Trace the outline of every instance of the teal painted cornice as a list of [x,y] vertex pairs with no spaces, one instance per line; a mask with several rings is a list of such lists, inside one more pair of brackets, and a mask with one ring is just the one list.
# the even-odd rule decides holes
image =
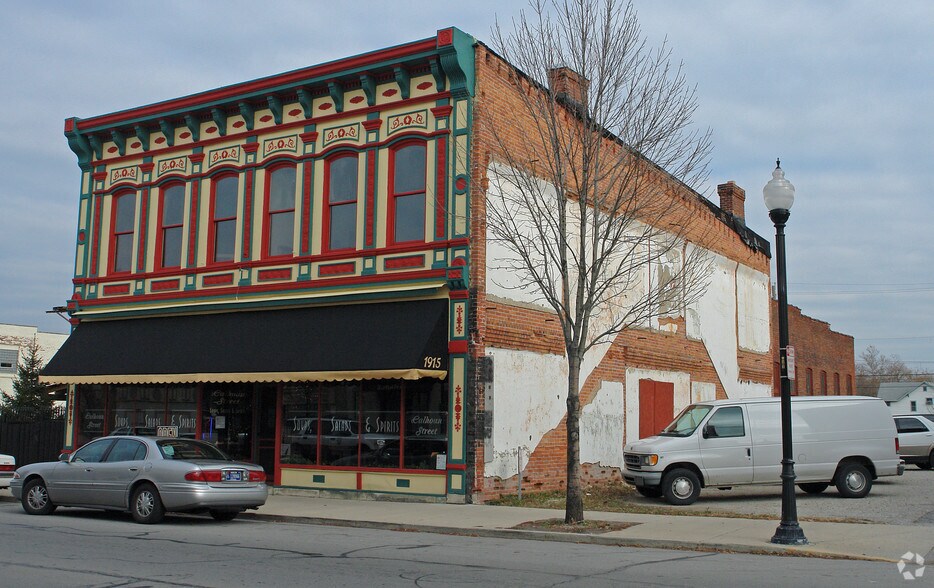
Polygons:
[[136,136],[140,142],[142,147],[143,151],[148,151],[150,147],[150,131],[145,127],[138,124],[134,125],[134,129]]
[[368,73],[360,74],[360,79],[361,87],[364,91],[368,107],[369,106],[374,106],[376,102],[376,90],[377,86],[375,78]]
[[124,156],[126,153],[126,138],[122,132],[118,130],[114,129],[110,131],[112,139],[117,147],[120,156]]
[[95,135],[88,135],[88,141],[93,151],[95,156],[98,160],[102,159],[103,155],[102,143],[100,139]]
[[196,142],[200,140],[200,121],[194,116],[190,114],[186,114],[184,118],[187,127],[192,136],[192,141]]
[[244,119],[245,124],[247,131],[252,131],[254,127],[255,112],[253,106],[249,102],[241,101],[238,105],[240,112]]
[[[460,98],[474,95],[475,77],[475,55],[474,46],[476,42],[474,38],[454,27],[449,30],[452,39],[450,44],[439,46],[438,51],[442,67],[450,83],[450,89],[453,96]],[[439,31],[439,39],[442,33],[446,31]]]
[[78,165],[84,171],[89,171],[91,167],[92,149],[88,139],[77,130],[77,118],[66,119],[66,127],[65,136],[68,142],[69,147],[76,155],[78,159]]
[[396,66],[394,69],[394,75],[396,83],[399,87],[400,93],[402,99],[408,99],[410,94],[410,75],[407,69],[401,66]]
[[344,101],[344,90],[342,84],[335,80],[330,80],[327,84],[329,94],[333,101],[335,106],[335,110],[339,113],[343,111]]
[[302,87],[297,89],[297,94],[298,100],[303,109],[304,117],[307,119],[312,117],[313,111],[312,105],[313,103],[312,93],[306,88]]
[[212,119],[216,125],[220,136],[225,136],[227,131],[227,116],[225,111],[219,108],[212,108],[211,113]]
[[271,111],[274,118],[274,121],[277,125],[282,123],[282,118],[283,108],[282,103],[279,97],[275,95],[269,95],[267,98],[267,103]]
[[174,145],[175,131],[174,127],[165,119],[159,119],[159,125],[160,129],[165,137],[166,143],[170,147]]

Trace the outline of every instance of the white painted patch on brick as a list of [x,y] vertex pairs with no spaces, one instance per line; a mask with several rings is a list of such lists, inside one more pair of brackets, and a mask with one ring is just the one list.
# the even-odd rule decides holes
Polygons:
[[622,383],[603,381],[600,388],[596,393],[591,403],[582,408],[580,426],[581,437],[580,458],[581,463],[589,463],[612,467],[623,467],[624,404]]

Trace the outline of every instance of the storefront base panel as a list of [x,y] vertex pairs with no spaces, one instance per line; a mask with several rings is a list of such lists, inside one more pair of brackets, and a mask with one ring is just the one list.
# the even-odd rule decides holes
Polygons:
[[357,490],[357,472],[349,471],[321,470],[309,469],[295,469],[281,468],[281,485],[286,486],[338,490]]
[[280,487],[270,488],[270,494],[275,495],[292,496],[314,498],[332,498],[350,500],[361,500],[384,501],[415,503],[442,503],[449,502],[445,496],[424,495],[382,492],[329,489],[315,489],[295,487]]
[[365,472],[361,476],[361,490],[388,493],[397,493],[444,496],[446,492],[446,476],[432,475],[427,475]]
[[323,490],[371,492],[385,494],[424,495],[442,497],[446,496],[446,476],[438,475],[414,474],[391,472],[364,472],[325,470],[303,468],[299,469],[282,468],[280,477],[281,487]]

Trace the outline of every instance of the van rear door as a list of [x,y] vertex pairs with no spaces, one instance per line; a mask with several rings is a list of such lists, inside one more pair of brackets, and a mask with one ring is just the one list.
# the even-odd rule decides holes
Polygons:
[[749,483],[753,481],[753,467],[751,434],[744,406],[722,406],[712,413],[703,426],[699,441],[701,458],[705,472],[706,485],[711,486]]

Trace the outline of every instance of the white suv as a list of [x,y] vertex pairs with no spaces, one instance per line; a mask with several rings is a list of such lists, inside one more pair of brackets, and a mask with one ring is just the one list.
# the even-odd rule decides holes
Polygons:
[[934,465],[934,415],[912,414],[905,414],[901,415],[894,415],[900,448],[899,450],[900,456],[906,463],[917,465],[921,469],[930,470]]

